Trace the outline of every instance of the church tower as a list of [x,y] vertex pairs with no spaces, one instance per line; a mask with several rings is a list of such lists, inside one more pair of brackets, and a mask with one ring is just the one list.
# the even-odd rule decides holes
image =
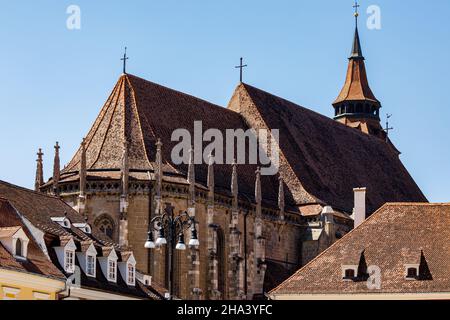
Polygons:
[[380,124],[380,115],[381,103],[375,96],[369,86],[365,66],[365,59],[363,55],[360,40],[358,29],[358,9],[359,5],[355,3],[355,16],[356,24],[352,50],[349,62],[346,78],[344,86],[335,102],[333,104],[335,111],[335,120],[336,120],[350,127],[358,129],[367,134],[378,136],[385,139],[385,133]]

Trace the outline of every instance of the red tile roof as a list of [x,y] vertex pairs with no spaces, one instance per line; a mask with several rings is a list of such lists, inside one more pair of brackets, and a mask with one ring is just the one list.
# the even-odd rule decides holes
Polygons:
[[23,272],[46,277],[55,278],[65,282],[65,277],[53,264],[46,256],[35,241],[33,237],[28,230],[12,205],[5,198],[0,198],[0,228],[9,228],[17,230],[21,227],[29,239],[27,255],[27,260],[23,261],[14,258],[13,254],[8,251],[1,243],[0,245],[0,268]]
[[[375,213],[359,227],[348,234],[325,251],[270,293],[274,295],[331,294],[382,293],[417,293],[450,292],[450,204],[398,203],[390,203],[385,205]],[[342,265],[359,265],[361,260],[365,266],[378,266],[381,270],[381,289],[368,289],[366,281],[342,281]],[[419,280],[406,280],[405,264],[420,264],[419,271]]]

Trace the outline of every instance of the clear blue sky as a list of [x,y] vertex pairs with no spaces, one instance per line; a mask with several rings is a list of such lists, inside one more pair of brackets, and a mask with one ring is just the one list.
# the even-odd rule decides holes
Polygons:
[[[44,151],[46,179],[51,175],[53,146],[57,139],[62,146],[62,163],[67,163],[91,125],[122,71],[120,59],[125,45],[129,47],[129,72],[150,80],[225,106],[238,82],[238,74],[234,67],[242,55],[249,65],[245,73],[246,82],[329,116],[333,115],[332,104],[343,84],[353,33],[352,0],[292,1],[183,0],[138,1],[72,0],[6,1],[0,0],[0,109],[1,113],[0,132],[0,179],[28,187],[34,184],[36,149],[41,146]],[[361,5],[361,37],[371,87],[383,105],[382,114],[393,113],[392,124],[395,128],[391,137],[401,153],[403,162],[430,201],[450,202],[450,123],[449,63],[450,49],[450,4],[449,0],[423,1],[362,0]],[[66,8],[72,4],[79,5],[82,11],[81,30],[71,31],[66,28]],[[373,3],[381,8],[382,30],[367,30],[365,9]]]

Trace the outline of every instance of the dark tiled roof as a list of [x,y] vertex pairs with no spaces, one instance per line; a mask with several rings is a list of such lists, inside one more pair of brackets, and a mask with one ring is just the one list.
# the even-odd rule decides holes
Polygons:
[[[397,293],[450,292],[450,204],[397,203],[385,205],[375,213],[359,227],[351,232],[317,257],[282,284],[270,293],[275,295],[294,294]],[[381,290],[369,290],[365,281],[343,281],[341,265],[359,265],[360,261],[364,262],[362,266],[378,266],[381,270]],[[406,280],[405,268],[406,264],[420,264],[419,275],[419,280]]]
[[[238,86],[227,109],[131,75],[122,75],[87,136],[86,149],[88,173],[93,178],[120,176],[122,153],[125,137],[128,141],[128,153],[132,179],[145,179],[145,174],[139,170],[153,170],[156,149],[155,144],[158,137],[162,139],[165,177],[181,177],[186,181],[187,165],[175,165],[171,160],[171,150],[178,143],[170,141],[174,129],[184,128],[193,133],[194,121],[202,121],[204,131],[213,127],[223,132],[227,129],[270,128],[280,130],[281,164],[281,174],[286,184],[286,203],[289,208],[316,203],[326,204],[351,213],[353,206],[353,187],[368,187],[368,209],[371,213],[388,201],[427,201],[402,164],[392,147],[379,139],[361,133],[314,112],[245,84]],[[244,199],[253,201],[256,165],[238,165],[239,194]],[[231,165],[215,165],[216,192],[229,195],[231,180]],[[266,206],[276,206],[278,191],[278,176],[262,177],[263,198]],[[61,181],[77,179],[80,162],[80,149],[63,171]],[[206,186],[207,165],[196,165],[196,180]]]
[[65,282],[65,277],[48,259],[38,245],[18,215],[16,211],[6,199],[0,198],[0,228],[13,227],[21,227],[29,239],[27,255],[27,260],[24,261],[15,259],[13,255],[0,243],[0,268],[22,272],[58,279]]
[[[125,136],[129,142],[129,162],[131,171],[136,170],[153,170],[156,152],[155,144],[158,138],[162,139],[164,170],[166,174],[180,174],[185,177],[187,173],[187,165],[174,165],[171,160],[171,151],[177,143],[170,140],[173,131],[180,128],[187,129],[193,136],[194,126],[194,121],[202,121],[203,131],[213,128],[218,129],[225,135],[225,129],[248,129],[243,119],[236,113],[192,96],[159,85],[131,75],[124,75],[119,80],[112,93],[87,136],[86,143],[87,168],[92,171],[96,169],[107,170],[120,170],[122,163],[122,152]],[[256,165],[238,165],[239,193],[251,199],[254,197],[254,190]],[[229,192],[231,181],[232,169],[230,165],[215,165],[215,180],[217,191]],[[263,177],[263,196],[265,200],[276,204],[278,188],[278,181],[276,177]],[[63,171],[62,181],[73,172],[79,170],[81,151],[79,150]],[[207,165],[196,165],[196,178],[201,184],[206,185],[207,177]]]
[[303,203],[316,200],[351,213],[353,206],[353,187],[367,187],[367,211],[373,212],[387,202],[426,202],[426,199],[399,159],[396,152],[382,140],[360,132],[310,110],[246,84],[240,84],[228,108],[241,113],[248,123],[258,128],[271,128],[280,130],[281,167],[280,172],[297,203]]

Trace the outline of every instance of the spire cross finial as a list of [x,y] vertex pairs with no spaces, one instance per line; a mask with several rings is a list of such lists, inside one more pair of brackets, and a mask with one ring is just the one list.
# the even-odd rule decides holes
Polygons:
[[121,61],[123,61],[123,73],[126,74],[126,61],[129,60],[129,57],[127,57],[127,47],[125,47],[125,50],[123,58],[121,58]]
[[355,3],[353,7],[355,9],[355,13],[354,14],[356,22],[356,27],[358,23],[359,12],[358,8],[359,10],[360,5],[359,5],[357,0],[355,0]]
[[245,64],[244,66],[243,62],[243,58],[241,56],[240,61],[240,65],[235,67],[236,69],[240,69],[240,81],[242,84],[243,80],[243,69],[249,65]]
[[394,128],[389,126],[389,120],[392,116],[392,114],[387,114],[386,117],[387,117],[386,122],[386,126],[385,130],[386,134],[386,141],[388,141],[389,132],[393,130],[394,130]]

